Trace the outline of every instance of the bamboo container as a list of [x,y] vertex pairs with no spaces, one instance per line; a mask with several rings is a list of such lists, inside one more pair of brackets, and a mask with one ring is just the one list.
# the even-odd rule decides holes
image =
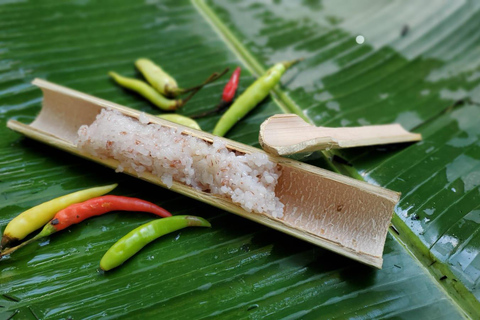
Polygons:
[[[246,218],[366,264],[379,268],[382,266],[382,255],[387,233],[394,207],[400,198],[398,193],[293,160],[269,155],[269,159],[279,165],[282,173],[275,190],[276,195],[285,206],[283,218],[277,219],[266,214],[250,213],[231,201],[207,192],[202,192],[178,182],[174,182],[171,190]],[[33,84],[41,88],[44,94],[43,106],[41,112],[31,124],[24,124],[14,120],[9,120],[6,126],[31,138],[111,168],[116,168],[119,163],[113,159],[102,159],[80,152],[75,145],[78,130],[81,125],[90,125],[103,108],[118,110],[125,115],[138,120],[141,112],[39,79],[34,79]],[[179,128],[185,134],[190,135],[211,143],[214,135],[182,126],[147,114],[149,121],[163,126]],[[262,150],[227,139],[222,138],[229,149],[246,154],[256,152],[265,153]],[[160,186],[166,187],[157,176],[147,173],[140,178]],[[125,173],[138,177],[133,169],[125,168]]]

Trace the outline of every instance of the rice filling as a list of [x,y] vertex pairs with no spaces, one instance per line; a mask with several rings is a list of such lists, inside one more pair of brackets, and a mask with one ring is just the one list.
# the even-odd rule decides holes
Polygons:
[[243,154],[237,154],[229,150],[221,139],[215,138],[212,144],[198,138],[182,134],[180,129],[164,127],[158,124],[148,124],[148,119],[143,113],[140,117],[140,121],[124,115],[117,111],[103,109],[96,119],[90,126],[84,125],[79,128],[77,146],[81,151],[103,159],[113,158],[119,162],[116,172],[121,172],[126,168],[131,168],[140,176],[146,172],[156,175],[169,188],[173,185],[173,181],[177,181],[201,191],[207,192],[227,198],[249,212],[265,213],[277,218],[283,217],[283,210],[284,206],[275,195],[275,187],[281,174],[276,164],[270,161],[266,155],[261,153]]

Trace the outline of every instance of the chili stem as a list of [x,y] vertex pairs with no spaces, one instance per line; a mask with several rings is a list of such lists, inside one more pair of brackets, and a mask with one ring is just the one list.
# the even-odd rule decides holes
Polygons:
[[41,232],[34,237],[14,247],[10,248],[7,249],[0,252],[0,258],[6,255],[8,255],[25,246],[39,239],[47,236],[53,233],[50,229],[44,228]]
[[[227,68],[219,74],[216,72],[212,74],[209,78],[201,84],[193,87],[187,88],[180,88],[176,90],[173,91],[175,91],[179,94],[183,94],[186,93],[203,88],[206,84],[210,83],[216,80],[222,76],[229,71],[229,68]],[[214,76],[213,78],[211,77]]]
[[220,112],[229,106],[231,103],[226,102],[222,100],[215,108],[202,113],[196,115],[190,116],[190,118],[195,119],[200,118],[213,114]]
[[285,66],[286,70],[287,69],[296,64],[304,60],[304,58],[300,58],[298,59],[293,60],[289,61],[285,61],[281,63]]
[[201,88],[207,84],[214,81],[218,79],[228,72],[230,68],[226,68],[225,70],[220,73],[220,74],[216,72],[211,75],[200,85],[196,87],[192,88],[192,93],[184,99],[182,99],[182,105],[183,105],[189,101]]

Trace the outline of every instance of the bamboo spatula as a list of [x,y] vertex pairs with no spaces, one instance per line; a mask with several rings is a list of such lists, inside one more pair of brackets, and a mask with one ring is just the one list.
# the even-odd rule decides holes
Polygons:
[[357,127],[334,128],[324,127],[317,127],[309,124],[298,116],[293,114],[274,115],[262,123],[260,131],[259,140],[262,147],[266,152],[276,155],[288,155],[297,153],[329,149],[335,149],[374,145],[417,141],[421,140],[421,135],[408,132],[399,124],[380,125]]

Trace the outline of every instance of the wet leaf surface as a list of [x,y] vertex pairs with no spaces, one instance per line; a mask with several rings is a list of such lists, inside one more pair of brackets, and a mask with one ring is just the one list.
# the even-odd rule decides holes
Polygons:
[[[465,311],[470,313],[478,298],[478,177],[479,159],[478,136],[479,94],[478,11],[476,2],[427,3],[367,1],[350,1],[341,6],[332,1],[275,1],[266,4],[252,1],[161,1],[43,2],[0,1],[0,212],[0,228],[24,209],[55,197],[90,186],[120,182],[115,194],[141,197],[156,203],[177,214],[194,214],[207,218],[213,226],[212,230],[186,229],[159,239],[117,270],[104,274],[97,272],[100,257],[122,235],[153,217],[143,214],[113,213],[90,220],[29,246],[0,262],[0,292],[19,297],[19,302],[0,297],[0,312],[6,319],[18,310],[15,318],[35,319],[30,309],[41,319],[150,318],[292,319],[353,318],[458,319],[463,314],[450,299],[466,299]],[[244,65],[240,90],[245,89],[259,71],[277,61],[303,56],[307,59],[286,74],[281,91],[277,91],[280,105],[269,98],[231,130],[227,137],[258,147],[258,125],[267,117],[290,108],[319,125],[341,126],[399,122],[422,133],[426,140],[415,145],[363,148],[338,154],[353,164],[350,174],[404,193],[393,221],[401,236],[390,233],[386,243],[383,270],[376,270],[220,210],[112,171],[28,139],[5,128],[8,118],[30,123],[41,108],[41,92],[29,83],[36,76],[155,115],[159,110],[135,95],[120,88],[107,78],[107,71],[114,70],[125,75],[139,77],[132,62],[143,55],[157,61],[185,87],[199,83],[211,73],[228,66]],[[226,78],[204,88],[181,112],[187,116],[217,105]],[[213,30],[206,6],[249,54],[247,58]],[[211,131],[219,116],[199,120],[205,131]],[[445,271],[448,279],[431,278]],[[413,258],[400,242],[417,255]],[[322,158],[313,163],[328,166]],[[431,268],[426,262],[436,260]]]

